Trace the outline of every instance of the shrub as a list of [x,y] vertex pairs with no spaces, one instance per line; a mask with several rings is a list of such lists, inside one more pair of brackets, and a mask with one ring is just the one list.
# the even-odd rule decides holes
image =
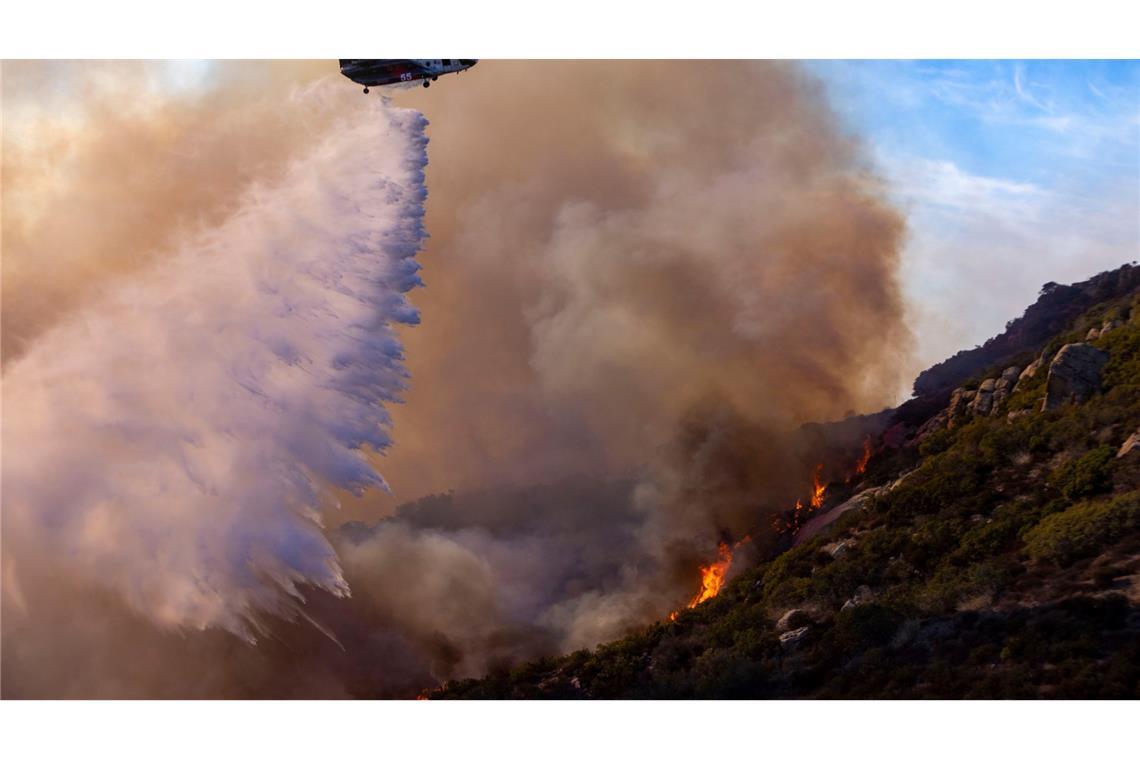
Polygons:
[[953,611],[961,600],[974,595],[996,595],[1006,588],[1014,574],[1015,566],[1005,562],[991,559],[961,568],[949,565],[943,567],[923,586],[915,591],[914,601],[922,611],[936,613],[945,613]]
[[1012,411],[1022,409],[1038,409],[1044,393],[1048,370],[1048,366],[1041,366],[1032,378],[1028,378],[1018,383],[1017,392],[1011,395],[1007,403],[1007,410]]
[[944,428],[936,431],[928,436],[919,446],[919,452],[924,457],[929,457],[946,451],[954,442],[955,438],[954,431],[950,429]]
[[963,535],[958,547],[949,557],[952,563],[962,565],[981,560],[997,554],[1008,548],[1024,523],[1026,513],[1031,510],[1007,506],[997,510],[992,519],[976,525]]
[[1115,452],[1112,446],[1102,446],[1088,452],[1080,458],[1071,461],[1056,470],[1050,478],[1050,484],[1059,489],[1066,498],[1074,500],[1093,495],[1104,490],[1110,481]]
[[964,514],[988,511],[985,504],[994,497],[986,488],[990,468],[979,456],[959,445],[947,451],[927,459],[917,471],[896,489],[882,498],[876,507],[891,519],[935,514],[950,508]]
[[1026,533],[1026,548],[1031,557],[1038,560],[1049,560],[1065,566],[1080,558],[1093,555],[1125,535],[1140,529],[1140,494],[1130,493],[1105,501],[1081,503],[1047,517]]
[[1121,385],[1135,384],[1140,376],[1140,328],[1131,325],[1111,331],[1096,344],[1109,352],[1109,360],[1102,372],[1102,378],[1105,388],[1109,389]]

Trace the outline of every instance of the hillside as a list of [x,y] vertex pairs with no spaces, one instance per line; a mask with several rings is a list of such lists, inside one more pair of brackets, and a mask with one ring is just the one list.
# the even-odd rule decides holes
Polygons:
[[858,483],[836,484],[809,520],[793,516],[779,546],[752,568],[737,569],[717,596],[623,639],[562,657],[541,659],[476,680],[452,681],[431,695],[438,698],[918,698],[1140,697],[1140,269],[1128,265],[1071,286],[1048,285],[1034,304],[999,337],[924,372],[916,383],[916,397],[880,420]]

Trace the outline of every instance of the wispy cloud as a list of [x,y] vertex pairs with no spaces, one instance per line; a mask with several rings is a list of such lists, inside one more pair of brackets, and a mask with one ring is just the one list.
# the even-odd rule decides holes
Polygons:
[[1140,65],[1134,62],[950,61],[833,63],[815,65],[829,86],[835,104],[872,148],[893,196],[908,212],[909,242],[904,259],[904,283],[911,302],[924,360],[931,361],[990,337],[1032,300],[1042,282],[1076,280],[1135,258],[1140,247]]
[[885,161],[893,181],[895,192],[906,202],[927,204],[944,209],[970,213],[1002,211],[1006,213],[1015,212],[1020,216],[1031,214],[1036,215],[1043,203],[1055,195],[1050,191],[1033,183],[969,173],[952,161],[919,157],[905,158],[887,156]]

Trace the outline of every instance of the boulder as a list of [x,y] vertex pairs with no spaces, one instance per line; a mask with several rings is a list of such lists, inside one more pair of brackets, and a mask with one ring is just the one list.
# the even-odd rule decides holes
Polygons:
[[1021,372],[1020,368],[1016,366],[1011,366],[1006,368],[996,382],[992,400],[991,416],[996,410],[1011,394]]
[[849,553],[854,546],[854,541],[850,539],[829,543],[820,549],[834,559],[838,559]]
[[997,383],[997,389],[1007,388],[1012,389],[1022,372],[1021,368],[1015,365],[1006,368],[1002,373]]
[[1085,340],[1088,341],[1096,340],[1101,334],[1099,328],[1093,327],[1086,333]]
[[864,585],[859,587],[856,591],[855,595],[846,601],[841,608],[841,610],[847,610],[867,603],[873,600],[873,595],[869,587]]
[[904,472],[897,478],[888,485],[884,487],[880,487],[880,491],[885,488],[888,493],[896,489],[918,470],[917,468],[913,468]]
[[970,411],[977,416],[989,416],[993,406],[993,397],[996,385],[996,378],[988,378],[981,383],[975,394],[970,406]]
[[952,428],[959,422],[970,412],[973,401],[976,395],[976,391],[970,390],[963,388],[957,388],[952,392],[949,405],[947,409],[947,427]]
[[1101,371],[1109,358],[1107,353],[1087,343],[1066,344],[1058,352],[1050,364],[1042,410],[1054,409],[1069,403],[1082,403],[1101,390]]
[[826,529],[844,514],[850,511],[862,508],[871,498],[888,492],[895,484],[866,489],[856,494],[846,501],[822,514],[817,514],[806,522],[796,534],[794,545],[799,546]]
[[949,419],[948,409],[944,409],[931,417],[920,426],[915,433],[914,438],[915,443],[920,443],[934,433],[948,427]]
[[798,645],[809,632],[809,627],[805,626],[784,633],[779,636],[779,641],[782,647],[788,648],[792,648]]
[[1014,386],[1013,392],[1017,392],[1018,389],[1023,383],[1032,378],[1044,367],[1045,361],[1045,352],[1043,351],[1041,355],[1024,369],[1020,374],[1017,381]]
[[781,616],[776,625],[778,631],[784,632],[807,627],[813,623],[811,616],[804,610],[800,608],[794,608],[789,610]]
[[1127,438],[1120,448],[1117,454],[1117,458],[1121,458],[1133,453],[1140,451],[1140,429]]

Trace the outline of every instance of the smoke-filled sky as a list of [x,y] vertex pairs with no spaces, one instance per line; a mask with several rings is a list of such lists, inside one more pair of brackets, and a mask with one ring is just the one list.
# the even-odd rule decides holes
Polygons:
[[[815,461],[799,425],[894,404],[920,364],[959,347],[957,340],[1017,314],[1041,281],[1084,276],[1135,256],[1135,199],[1112,197],[1081,247],[1076,225],[1056,254],[1010,265],[1004,254],[1048,240],[1004,237],[1003,248],[986,247],[992,229],[939,213],[951,195],[957,211],[1026,229],[1022,206],[994,207],[991,190],[1015,180],[907,183],[907,173],[949,161],[929,145],[906,159],[854,95],[835,96],[844,79],[878,76],[878,70],[759,62],[486,62],[431,87],[364,96],[328,62],[127,63],[5,62],[3,71],[4,695],[405,696],[452,676],[474,675],[519,658],[589,646],[662,616],[689,598],[697,564],[715,556],[717,541],[751,534],[802,494]],[[1004,300],[970,308],[986,287],[933,299],[925,293],[976,277],[981,256]],[[962,253],[937,256],[949,234]],[[1023,71],[1016,91],[1033,92]]]

